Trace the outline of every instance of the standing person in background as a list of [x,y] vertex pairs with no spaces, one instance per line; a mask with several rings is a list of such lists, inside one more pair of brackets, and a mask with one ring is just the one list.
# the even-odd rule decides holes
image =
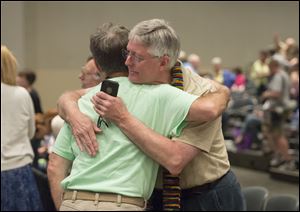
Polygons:
[[299,48],[297,44],[296,45],[296,40],[292,37],[287,37],[285,41],[282,41],[280,38],[279,34],[276,33],[274,36],[274,40],[275,48],[276,52],[283,56],[287,63],[288,62],[287,66],[290,68],[298,63],[299,63]]
[[289,144],[284,130],[284,125],[286,121],[288,113],[290,109],[290,82],[288,74],[283,69],[279,61],[272,58],[269,64],[271,79],[268,85],[267,89],[262,95],[263,100],[265,101],[263,106],[265,118],[264,122],[266,129],[269,143],[275,154],[275,157],[270,161],[270,165],[274,167],[281,165],[283,162],[288,167],[292,169],[294,168],[294,162],[292,156],[288,153],[289,148]]
[[39,211],[43,209],[35,179],[30,165],[33,160],[33,151],[29,141],[34,135],[35,130],[34,113],[32,101],[27,91],[23,88],[16,86],[16,76],[17,62],[15,58],[8,48],[1,45],[1,211]]
[[87,60],[85,65],[82,68],[79,78],[81,81],[81,87],[84,88],[89,88],[93,87],[97,85],[101,82],[106,78],[106,74],[96,66],[94,58],[91,56],[89,56]]
[[259,54],[259,59],[256,60],[253,64],[250,71],[250,78],[253,82],[256,89],[256,93],[257,97],[260,97],[263,92],[267,89],[268,78],[270,74],[270,72],[268,64],[268,52],[264,50],[261,50]]
[[297,105],[299,108],[299,64],[298,64],[294,66],[293,66],[290,73],[291,88],[290,92],[291,96],[291,99],[293,99],[297,101]]
[[38,93],[33,87],[33,85],[36,80],[36,76],[35,72],[29,69],[26,69],[18,73],[17,79],[16,82],[18,86],[21,86],[25,88],[29,93],[32,99],[34,105],[34,109],[35,113],[43,113],[42,106],[41,108],[40,98]]

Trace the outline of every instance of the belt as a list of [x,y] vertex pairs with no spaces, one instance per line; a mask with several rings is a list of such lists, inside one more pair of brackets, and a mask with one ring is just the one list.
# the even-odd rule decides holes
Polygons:
[[73,200],[75,201],[76,199],[81,200],[86,200],[95,201],[96,204],[98,201],[109,202],[115,202],[118,204],[124,203],[131,204],[144,208],[146,204],[146,201],[142,198],[136,197],[132,197],[124,196],[119,194],[107,193],[99,193],[84,191],[68,190],[63,193],[63,200]]

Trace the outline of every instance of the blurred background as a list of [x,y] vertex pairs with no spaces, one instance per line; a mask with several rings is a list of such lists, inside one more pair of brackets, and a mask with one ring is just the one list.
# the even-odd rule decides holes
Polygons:
[[[38,1],[1,1],[1,44],[6,45],[14,54],[19,62],[18,71],[29,69],[34,71],[34,87],[39,93],[41,107],[45,113],[36,115],[36,127],[40,131],[34,136],[37,142],[33,142],[36,157],[34,163],[41,173],[37,172],[39,188],[41,193],[46,194],[43,201],[47,208],[53,210],[46,173],[48,152],[54,141],[50,135],[55,132],[51,127],[51,121],[57,114],[56,103],[60,95],[65,91],[79,89],[81,85],[79,78],[82,68],[90,54],[89,47],[89,36],[96,31],[97,27],[107,22],[123,25],[130,29],[140,21],[156,18],[167,20],[178,34],[181,41],[181,53],[180,58],[187,63],[183,64],[202,76],[217,80],[218,73],[226,73],[229,81],[233,73],[235,78],[228,86],[225,81],[221,82],[231,89],[231,100],[227,109],[223,114],[222,126],[231,166],[243,188],[254,186],[265,187],[272,194],[288,194],[295,195],[299,199],[299,1],[221,1],[202,2],[190,1],[147,1],[143,2],[131,1],[103,1],[99,2],[85,1],[80,2],[62,1],[58,2]],[[265,87],[270,76],[268,62],[270,57],[276,55],[289,77],[291,86],[290,97],[297,104],[290,108],[289,115],[284,123],[284,130],[288,147],[286,154],[291,157],[291,163],[285,163],[281,156],[273,154],[266,141],[262,126],[265,121],[263,103],[259,89],[255,84],[256,79],[252,75],[266,67],[268,74],[262,77],[266,80]],[[261,66],[257,67],[263,57],[265,58]]]
[[216,56],[221,57],[223,62],[223,66],[229,68],[238,66],[247,68],[257,57],[259,51],[263,48],[269,48],[273,43],[273,38],[276,33],[283,39],[292,37],[299,41],[299,1],[277,1],[233,2],[229,1],[221,2],[170,1],[140,2],[136,1],[92,2],[86,1],[82,2],[18,1],[1,1],[1,43],[8,46],[13,52],[19,61],[20,69],[29,68],[35,70],[37,77],[35,86],[42,98],[42,108],[51,108],[56,106],[56,100],[63,91],[79,88],[78,74],[89,53],[89,37],[96,29],[100,25],[106,22],[125,25],[130,29],[137,23],[143,20],[155,18],[161,18],[167,20],[180,36],[182,49],[188,54],[195,53],[201,56],[201,69],[206,72],[212,72],[211,59]]

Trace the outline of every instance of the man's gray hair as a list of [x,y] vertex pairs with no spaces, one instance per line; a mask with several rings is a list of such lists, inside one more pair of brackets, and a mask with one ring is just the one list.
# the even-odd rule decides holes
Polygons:
[[160,19],[153,19],[138,23],[130,32],[129,36],[129,40],[140,42],[149,48],[148,54],[149,52],[151,55],[160,57],[166,55],[168,55],[170,59],[169,68],[173,67],[177,61],[180,49],[180,41],[176,33],[172,27],[164,20]]

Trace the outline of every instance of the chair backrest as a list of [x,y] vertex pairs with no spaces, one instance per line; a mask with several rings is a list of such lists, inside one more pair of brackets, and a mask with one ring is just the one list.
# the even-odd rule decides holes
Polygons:
[[269,194],[268,190],[264,187],[260,186],[252,186],[248,187],[242,188],[242,192],[244,196],[246,203],[246,210],[249,211],[262,211]]
[[298,211],[299,205],[299,198],[296,197],[296,196],[288,194],[281,194],[279,195],[273,196],[268,199],[265,206],[265,211]]

